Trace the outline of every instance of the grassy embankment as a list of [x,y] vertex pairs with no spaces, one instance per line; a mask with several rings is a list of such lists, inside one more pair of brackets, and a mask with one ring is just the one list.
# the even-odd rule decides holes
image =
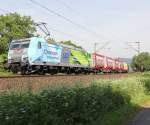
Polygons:
[[122,78],[117,80],[99,80],[94,82],[90,85],[85,87],[81,86],[78,86],[71,88],[64,87],[60,88],[49,88],[45,90],[35,93],[30,92],[16,93],[0,93],[0,121],[1,125],[21,125],[19,124],[28,125],[87,125],[119,125],[123,123],[129,119],[140,106],[140,104],[146,101],[150,98],[149,94],[150,88],[150,73],[137,74],[139,75],[126,78]]

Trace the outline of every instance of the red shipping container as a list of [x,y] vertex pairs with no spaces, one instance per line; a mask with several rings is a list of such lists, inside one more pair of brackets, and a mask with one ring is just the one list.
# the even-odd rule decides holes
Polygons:
[[114,70],[115,66],[114,68],[115,64],[115,60],[114,59],[110,57],[106,57],[106,64],[105,69],[108,70]]
[[95,69],[100,70],[104,68],[105,64],[105,56],[95,53],[93,53],[92,56],[92,67]]

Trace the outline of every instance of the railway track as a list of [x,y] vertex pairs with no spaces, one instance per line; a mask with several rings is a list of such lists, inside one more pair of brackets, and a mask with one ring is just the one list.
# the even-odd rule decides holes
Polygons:
[[50,75],[49,74],[45,75],[16,75],[4,76],[0,76],[0,79],[17,78],[27,78],[42,77],[65,77],[80,76],[107,76],[105,77],[110,76],[125,76],[129,74],[132,74],[130,73],[126,73],[122,74],[122,73],[115,74],[111,73],[113,74],[108,73],[110,74],[87,74],[89,75],[83,74],[77,74],[79,75],[75,74],[68,74],[70,75],[66,74],[62,74]]

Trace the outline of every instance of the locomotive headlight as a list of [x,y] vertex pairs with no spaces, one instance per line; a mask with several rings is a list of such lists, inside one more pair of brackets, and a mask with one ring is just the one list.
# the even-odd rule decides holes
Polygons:
[[28,57],[23,57],[22,60],[23,62],[27,62],[28,61]]
[[14,59],[8,59],[8,63],[13,63]]

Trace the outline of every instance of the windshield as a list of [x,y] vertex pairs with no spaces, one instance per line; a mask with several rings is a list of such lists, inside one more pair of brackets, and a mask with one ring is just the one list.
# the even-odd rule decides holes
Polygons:
[[10,50],[19,48],[19,45],[21,44],[13,44],[10,46]]
[[28,48],[29,47],[29,43],[23,43],[22,45],[21,43],[21,48]]
[[16,49],[20,49],[18,48],[22,49],[27,48],[29,47],[29,43],[20,43],[22,44],[16,43],[18,44],[14,43],[16,44],[11,44],[10,49],[11,50]]

